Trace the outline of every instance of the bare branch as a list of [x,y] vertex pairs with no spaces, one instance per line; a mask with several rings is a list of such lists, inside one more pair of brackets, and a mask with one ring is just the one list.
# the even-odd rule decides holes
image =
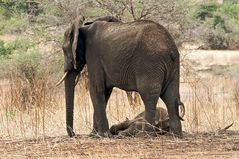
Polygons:
[[130,5],[129,11],[133,17],[134,20],[137,20],[135,13],[135,11],[133,10],[135,10],[132,0],[129,1]]

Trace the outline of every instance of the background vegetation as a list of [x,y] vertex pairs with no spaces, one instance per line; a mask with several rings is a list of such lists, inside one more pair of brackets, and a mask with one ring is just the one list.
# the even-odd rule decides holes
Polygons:
[[[87,21],[99,16],[109,15],[113,15],[125,22],[142,19],[148,19],[153,20],[161,24],[167,28],[174,38],[178,46],[184,49],[186,43],[191,47],[205,49],[239,49],[239,4],[237,0],[225,0],[222,4],[212,0],[208,1],[200,0],[149,0],[145,1],[141,0],[34,0],[30,1],[24,0],[0,0],[0,81],[0,121],[2,121],[0,127],[0,134],[4,134],[9,137],[16,136],[26,137],[32,134],[36,137],[43,134],[54,135],[60,132],[64,133],[64,121],[62,117],[64,100],[63,87],[55,88],[56,79],[60,78],[63,69],[63,57],[61,46],[64,32],[72,20],[78,15],[84,15]],[[185,93],[186,105],[193,106],[188,109],[189,113],[187,117],[185,126],[187,130],[206,130],[209,128],[204,126],[209,124],[210,130],[215,130],[220,124],[224,124],[228,121],[225,114],[230,114],[231,118],[237,118],[239,113],[238,96],[238,88],[235,87],[236,83],[233,79],[229,79],[222,77],[216,79],[212,76],[208,76],[207,80],[201,80],[200,76],[195,74],[196,70],[192,69],[191,64],[182,58],[184,62],[182,66],[182,83]],[[76,108],[77,113],[80,114],[77,124],[81,125],[84,120],[84,127],[75,128],[82,133],[88,132],[92,122],[92,108],[87,88],[86,72],[83,77],[81,78],[77,88],[81,94],[77,94],[77,101],[81,107]],[[124,100],[126,97],[124,93],[117,90],[113,95],[108,112],[112,123],[123,120],[127,117],[132,117],[137,113],[144,107],[137,108],[128,107],[128,103]],[[222,120],[218,121],[206,113],[205,108],[215,113],[221,112]],[[216,107],[222,103],[229,103],[222,107]],[[215,94],[223,90],[225,94],[219,95]],[[129,114],[125,114],[125,110],[128,112],[136,112]],[[229,91],[236,89],[235,94]],[[131,111],[136,108],[138,111]],[[229,93],[230,97],[226,97]],[[44,121],[52,121],[49,123]]]

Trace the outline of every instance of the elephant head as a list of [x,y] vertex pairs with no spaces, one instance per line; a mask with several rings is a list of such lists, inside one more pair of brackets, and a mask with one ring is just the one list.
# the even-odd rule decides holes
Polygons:
[[64,58],[64,75],[60,81],[56,84],[58,85],[64,81],[65,81],[65,88],[66,110],[66,122],[67,132],[70,137],[74,136],[73,127],[73,119],[74,99],[74,95],[75,81],[77,76],[83,68],[86,63],[85,57],[85,53],[84,36],[80,28],[82,26],[84,19],[82,16],[78,16],[73,22],[70,28],[69,28],[65,31],[64,38],[63,46]]
[[66,110],[66,122],[67,132],[70,137],[74,136],[75,135],[73,131],[73,120],[74,98],[74,89],[77,82],[76,78],[82,70],[84,67],[86,63],[85,54],[85,40],[84,29],[88,28],[90,24],[91,24],[96,21],[118,22],[121,22],[115,18],[111,16],[102,17],[97,19],[92,22],[88,22],[84,25],[89,25],[84,28],[84,26],[82,26],[84,21],[84,17],[80,16],[78,16],[72,23],[70,27],[65,31],[64,38],[63,46],[64,58],[64,74],[60,81],[57,83],[57,87],[59,85],[64,81],[65,81],[65,88]]
[[63,48],[65,60],[64,71],[66,72],[71,71],[74,69],[78,71],[80,71],[82,70],[84,65],[85,65],[85,55],[84,40],[84,36],[80,28],[82,26],[84,19],[83,17],[79,16],[73,22],[70,28],[67,29],[64,35],[64,39]]

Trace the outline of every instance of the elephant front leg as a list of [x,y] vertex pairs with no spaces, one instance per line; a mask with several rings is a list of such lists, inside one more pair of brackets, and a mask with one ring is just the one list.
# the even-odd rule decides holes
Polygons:
[[93,134],[98,135],[104,137],[110,137],[111,135],[110,131],[109,130],[109,126],[106,114],[106,108],[107,102],[109,98],[111,91],[112,90],[105,90],[104,88],[100,89],[94,86],[90,86],[90,93],[94,109],[93,120],[93,130],[91,134],[92,136]]

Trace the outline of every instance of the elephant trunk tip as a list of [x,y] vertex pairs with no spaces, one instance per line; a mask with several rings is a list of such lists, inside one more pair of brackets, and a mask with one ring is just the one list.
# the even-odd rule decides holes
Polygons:
[[75,136],[75,134],[73,130],[70,126],[67,126],[67,133],[69,137],[71,137]]

